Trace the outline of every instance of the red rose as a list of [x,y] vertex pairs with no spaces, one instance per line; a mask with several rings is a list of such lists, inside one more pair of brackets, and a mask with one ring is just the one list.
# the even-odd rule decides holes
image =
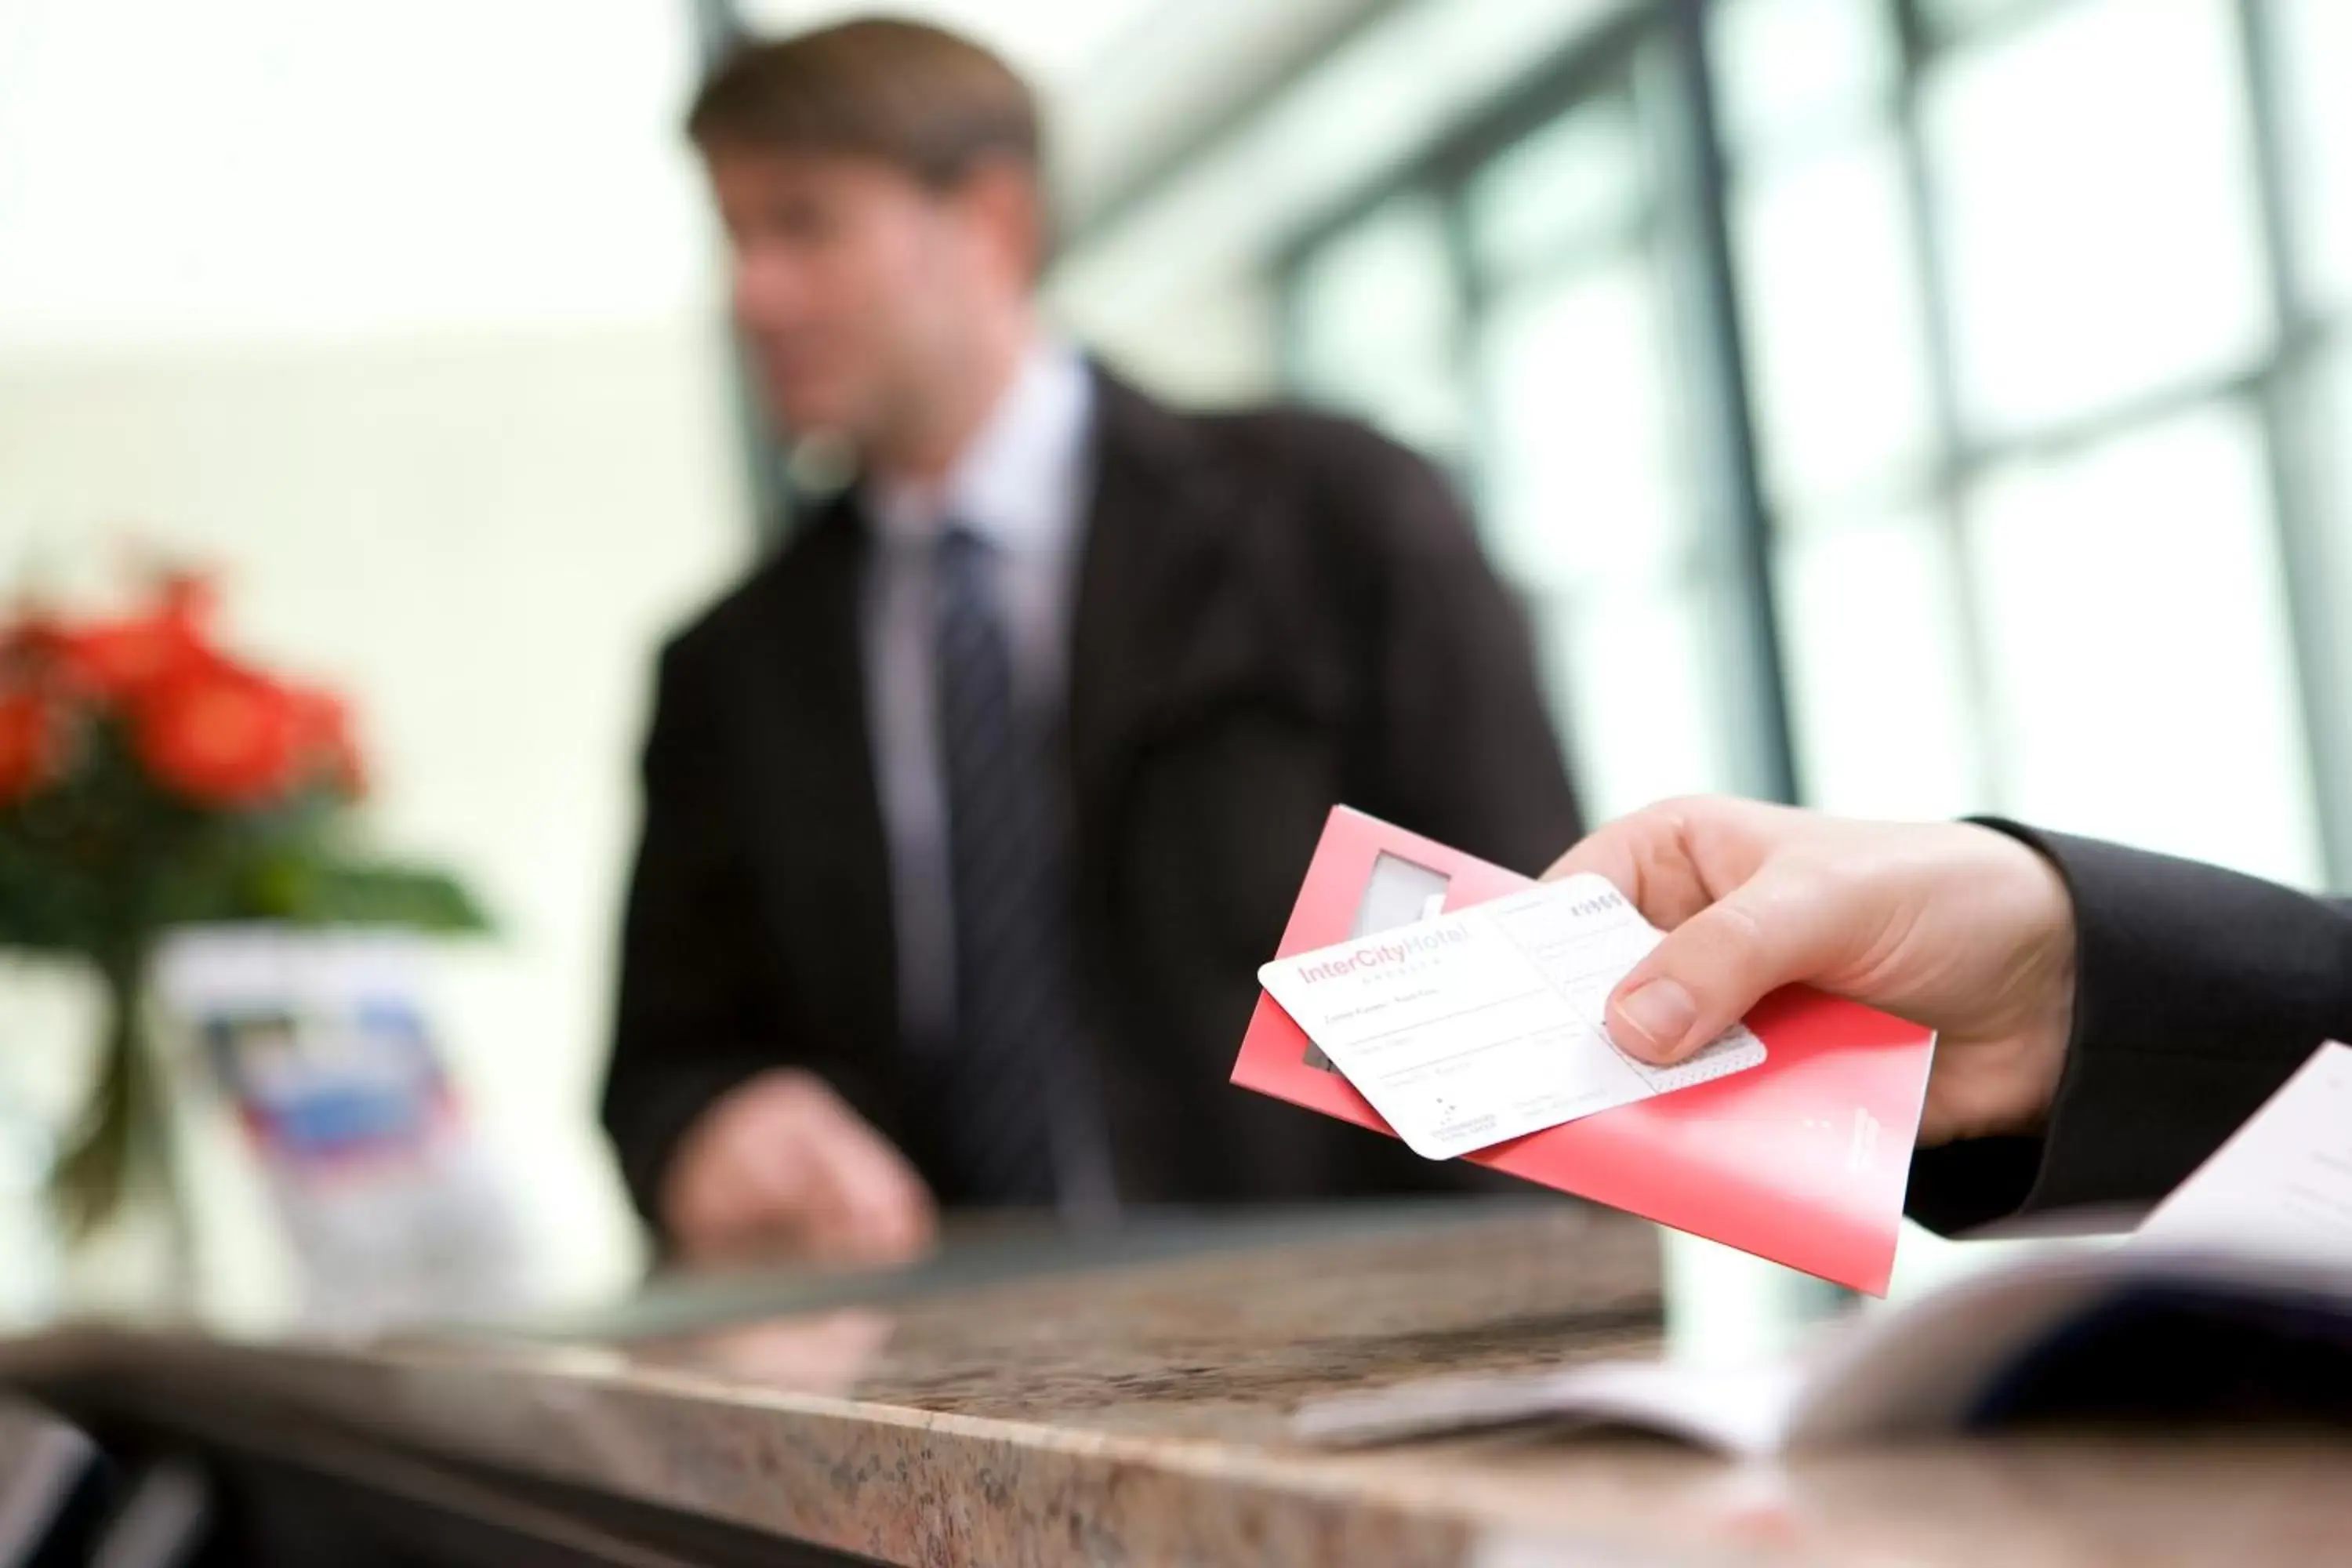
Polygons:
[[70,637],[62,622],[47,611],[37,606],[22,610],[14,623],[0,628],[0,679],[38,679],[67,656]]
[[351,732],[348,710],[343,701],[329,693],[299,688],[289,693],[295,705],[298,742],[304,776],[323,778],[341,794],[355,798],[365,793],[366,784],[364,768]]
[[50,779],[57,763],[58,718],[51,704],[32,693],[0,694],[0,806],[7,806],[27,797]]
[[160,582],[157,597],[157,618],[180,627],[192,640],[207,641],[218,600],[217,587],[209,577],[196,573],[181,571],[166,574]]
[[208,635],[215,595],[207,580],[182,574],[164,580],[154,610],[146,616],[67,631],[61,637],[68,677],[84,689],[113,700],[131,700],[212,657]]
[[134,742],[143,764],[162,784],[201,804],[226,807],[256,806],[284,795],[299,781],[302,761],[300,705],[288,689],[217,658],[182,666],[141,696],[134,715]]
[[111,700],[131,700],[168,679],[203,654],[202,647],[187,638],[180,626],[159,616],[90,626],[68,634],[66,666],[70,679],[82,689]]

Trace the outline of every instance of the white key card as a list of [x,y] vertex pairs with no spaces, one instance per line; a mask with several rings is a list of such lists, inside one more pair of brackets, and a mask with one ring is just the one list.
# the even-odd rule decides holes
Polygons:
[[1597,876],[1581,876],[1265,964],[1260,982],[1409,1146],[1427,1159],[1451,1158],[1609,1109],[1727,1075],[1763,1062],[1766,1047],[1741,1024],[1676,1068],[1656,1068],[1620,1053],[1609,1039],[1601,1018],[1610,990],[1661,938],[1613,886]]

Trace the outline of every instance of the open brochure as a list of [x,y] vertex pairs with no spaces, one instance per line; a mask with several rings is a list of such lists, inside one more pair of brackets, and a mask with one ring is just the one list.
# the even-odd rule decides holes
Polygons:
[[2352,1049],[2328,1044],[2123,1244],[2026,1254],[1908,1302],[1831,1325],[1799,1355],[1742,1369],[1702,1369],[1661,1363],[1604,1362],[1548,1373],[1430,1380],[1315,1402],[1297,1414],[1294,1433],[1307,1442],[1357,1446],[1536,1420],[1636,1427],[1738,1455],[1764,1455],[2072,1416],[2099,1419],[2285,1416],[2341,1421],[2352,1414]]

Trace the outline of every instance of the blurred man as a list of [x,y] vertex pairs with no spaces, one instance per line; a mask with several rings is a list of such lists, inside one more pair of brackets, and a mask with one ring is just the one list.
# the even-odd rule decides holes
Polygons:
[[1667,937],[1612,993],[1607,1018],[1613,1037],[1630,1051],[1664,1064],[1685,1058],[1780,985],[1802,982],[1884,1008],[1939,1032],[1908,1199],[1916,1218],[1949,1231],[2033,1210],[2156,1200],[2187,1176],[2327,1038],[2352,1038],[2352,916],[2345,907],[2215,868],[2003,823],[1915,825],[1848,822],[1751,801],[1686,800],[1656,806],[1603,828],[1568,854],[1550,874],[1598,873],[1614,882]]
[[886,1258],[922,1246],[939,1205],[1013,1205],[1098,1215],[1125,1202],[1287,1199],[1401,1191],[1463,1179],[1394,1143],[1228,1089],[1232,1058],[1328,807],[1342,800],[1528,870],[1579,829],[1517,612],[1481,557],[1460,510],[1428,465],[1353,425],[1294,412],[1182,416],[1089,365],[1039,328],[1031,298],[1047,237],[1032,97],[998,59],[946,32],[868,20],[746,50],[708,82],[689,117],[733,247],[735,313],[783,431],[829,436],[856,454],[861,478],[767,565],[666,649],[645,767],[646,821],[625,924],[623,985],[604,1112],[636,1202],[683,1254],[707,1257],[753,1245]]

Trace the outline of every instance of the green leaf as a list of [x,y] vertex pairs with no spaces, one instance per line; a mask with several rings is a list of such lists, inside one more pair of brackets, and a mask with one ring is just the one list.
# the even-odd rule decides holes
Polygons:
[[487,916],[461,883],[446,874],[423,868],[296,860],[277,866],[253,913],[303,923],[394,926],[430,933],[481,933],[492,929]]
[[374,862],[345,848],[346,803],[329,790],[310,791],[260,810],[212,810],[171,795],[144,774],[119,722],[95,722],[84,731],[76,766],[54,785],[0,811],[0,945],[93,955],[163,929],[185,924],[255,920],[404,927],[430,932],[476,932],[489,929],[485,914],[457,880],[426,868]]

